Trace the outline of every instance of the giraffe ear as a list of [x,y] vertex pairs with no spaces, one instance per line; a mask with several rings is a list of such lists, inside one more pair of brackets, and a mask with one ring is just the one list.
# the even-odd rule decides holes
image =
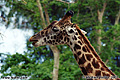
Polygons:
[[81,29],[81,31],[83,34],[87,34],[87,32]]

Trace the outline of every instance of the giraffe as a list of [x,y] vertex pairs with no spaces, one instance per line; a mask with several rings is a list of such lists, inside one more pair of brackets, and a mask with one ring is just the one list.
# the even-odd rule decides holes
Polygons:
[[31,43],[32,41],[33,46],[38,47],[38,46],[49,45],[57,45],[66,44],[70,47],[77,62],[81,70],[84,75],[84,78],[86,78],[90,80],[101,80],[99,79],[106,80],[120,80],[119,78],[116,78],[115,74],[109,69],[108,68],[103,62],[98,55],[93,47],[90,43],[86,36],[85,37],[86,32],[82,30],[75,24],[70,21],[72,20],[70,20],[74,13],[72,12],[74,11],[68,11],[63,18],[59,21],[54,21],[46,28],[42,30],[36,34],[32,36],[29,40]]

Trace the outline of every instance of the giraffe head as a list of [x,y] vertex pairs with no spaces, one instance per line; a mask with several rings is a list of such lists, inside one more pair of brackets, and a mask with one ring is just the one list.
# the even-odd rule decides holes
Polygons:
[[[72,44],[70,40],[73,38],[76,39],[74,36],[74,35],[78,35],[77,28],[76,30],[75,24],[71,23],[71,22],[70,20],[73,15],[73,11],[68,11],[63,18],[59,21],[53,21],[49,26],[38,33],[32,36],[29,40],[30,42],[34,42],[32,44],[36,47],[46,45],[53,45],[68,44]],[[86,33],[85,31],[81,30],[81,33],[82,31],[85,35]]]

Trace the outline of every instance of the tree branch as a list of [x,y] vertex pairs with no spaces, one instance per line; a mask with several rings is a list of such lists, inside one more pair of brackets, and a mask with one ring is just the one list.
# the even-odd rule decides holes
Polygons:
[[[102,20],[103,16],[107,3],[104,3],[103,6],[102,10],[100,12],[99,9],[97,10],[98,16],[98,20],[100,23],[101,24],[102,24]],[[102,53],[100,53],[101,47],[101,41],[102,37],[100,36],[97,37],[97,41],[98,47],[97,45],[98,51],[100,54]],[[99,29],[98,28],[97,33],[101,35],[101,29]]]
[[43,27],[46,27],[44,16],[42,10],[43,12],[41,4],[39,0],[36,0],[36,2],[37,2],[40,14]]
[[105,64],[107,64],[109,60],[107,59],[105,62]]
[[103,4],[103,8],[101,12],[102,13],[104,13],[107,3],[105,3]]
[[116,26],[119,22],[120,16],[120,8],[119,11],[117,15],[116,14],[115,24]]
[[0,16],[3,20],[7,23],[7,21],[4,17]]
[[48,26],[50,23],[49,18],[48,11],[46,7],[46,4],[43,4],[44,9],[45,13],[46,19]]
[[98,19],[101,24],[102,22],[102,18],[106,7],[107,3],[104,3],[103,6],[102,10],[100,12],[98,8],[97,12],[98,14]]

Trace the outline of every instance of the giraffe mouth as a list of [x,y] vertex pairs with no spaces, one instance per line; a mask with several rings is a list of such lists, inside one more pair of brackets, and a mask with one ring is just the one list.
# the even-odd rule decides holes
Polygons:
[[35,45],[38,41],[39,40],[35,40],[30,39],[28,40],[33,43],[32,44],[34,47]]

